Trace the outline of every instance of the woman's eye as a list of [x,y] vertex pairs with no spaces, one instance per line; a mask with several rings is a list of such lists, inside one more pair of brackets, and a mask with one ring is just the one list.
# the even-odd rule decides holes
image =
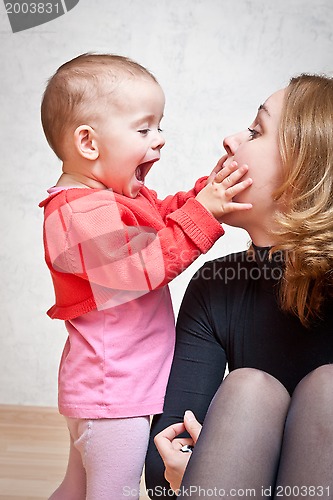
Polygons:
[[138,131],[141,135],[147,135],[150,130],[151,129],[142,129]]
[[254,129],[248,128],[248,130],[250,133],[250,138],[251,140],[256,138],[259,134],[259,132]]

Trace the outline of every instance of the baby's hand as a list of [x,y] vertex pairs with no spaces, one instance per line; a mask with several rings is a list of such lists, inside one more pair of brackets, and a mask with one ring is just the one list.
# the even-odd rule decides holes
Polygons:
[[241,181],[242,177],[248,172],[248,166],[246,165],[239,167],[236,162],[232,162],[229,166],[225,167],[216,174],[214,180],[206,185],[198,194],[196,198],[219,222],[223,222],[223,217],[230,212],[248,210],[252,208],[252,204],[246,203],[234,202],[233,198],[240,193],[248,188],[252,183],[251,177]]
[[217,174],[218,173],[223,169],[223,165],[226,160],[228,157],[228,155],[225,155],[221,157],[212,171],[207,179],[207,184],[208,184],[214,180]]

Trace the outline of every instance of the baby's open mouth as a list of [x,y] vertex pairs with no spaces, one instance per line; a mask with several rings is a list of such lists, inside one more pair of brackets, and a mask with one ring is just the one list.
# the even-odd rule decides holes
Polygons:
[[135,171],[135,176],[138,181],[142,183],[143,183],[145,178],[152,166],[157,160],[157,159],[152,161],[143,163],[138,166]]
[[138,166],[135,171],[135,175],[138,181],[143,182],[144,181],[144,177],[141,166]]

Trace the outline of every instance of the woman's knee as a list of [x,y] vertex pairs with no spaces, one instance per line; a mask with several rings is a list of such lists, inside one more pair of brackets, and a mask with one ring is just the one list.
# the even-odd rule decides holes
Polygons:
[[299,383],[296,388],[293,396],[293,400],[300,398],[305,399],[311,403],[321,404],[329,400],[333,401],[333,393],[332,389],[333,377],[333,364],[326,364],[317,368],[304,377]]
[[229,373],[225,380],[229,384],[237,385],[245,392],[251,390],[262,393],[274,393],[283,397],[289,396],[287,391],[280,381],[268,373],[258,369],[252,368],[240,368]]
[[216,394],[216,398],[233,395],[241,401],[252,400],[256,404],[262,404],[269,403],[286,410],[290,402],[290,396],[286,389],[276,378],[264,371],[252,368],[240,368],[230,372],[224,380]]
[[301,434],[301,440],[311,443],[316,443],[316,447],[324,447],[329,445],[331,450],[333,439],[333,393],[332,389],[333,377],[333,365],[323,365],[311,372],[300,381],[293,394],[287,421],[286,429],[290,430],[297,435]]
[[279,454],[286,416],[289,408],[290,400],[289,393],[279,381],[267,373],[262,371],[250,368],[242,368],[229,373],[214,396],[204,421],[202,433],[206,432],[207,427],[214,430],[215,434],[220,433],[225,439],[225,434],[235,433],[239,436],[256,436],[257,443],[269,440],[275,451]]

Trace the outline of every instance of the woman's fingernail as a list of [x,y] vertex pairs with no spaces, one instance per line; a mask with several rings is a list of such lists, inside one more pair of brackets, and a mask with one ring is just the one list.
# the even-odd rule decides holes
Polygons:
[[185,414],[184,416],[190,421],[195,419],[195,417],[192,411],[188,410],[187,411],[186,409]]

